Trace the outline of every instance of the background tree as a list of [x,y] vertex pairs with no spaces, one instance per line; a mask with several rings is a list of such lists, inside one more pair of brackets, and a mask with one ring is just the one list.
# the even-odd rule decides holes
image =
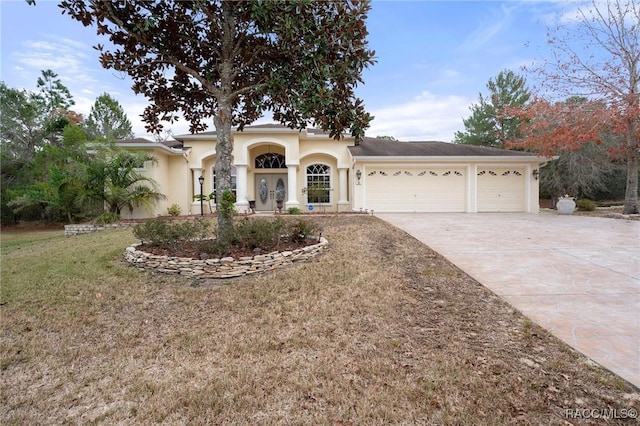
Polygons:
[[394,136],[384,135],[380,135],[376,136],[376,139],[379,139],[393,141],[398,141]]
[[576,151],[565,151],[560,154],[557,160],[551,162],[540,170],[540,192],[541,196],[552,200],[553,208],[558,198],[566,194],[579,198],[597,199],[599,195],[608,190],[607,186],[616,170],[616,165],[611,160],[606,151],[592,141],[581,145]]
[[489,94],[486,98],[480,93],[478,103],[471,106],[471,116],[463,120],[465,132],[455,132],[454,143],[477,145],[500,148],[504,148],[506,141],[516,136],[520,122],[518,118],[505,114],[505,107],[511,107],[524,106],[529,101],[531,94],[526,86],[526,82],[524,78],[509,70],[503,70],[494,79],[490,79],[487,84]]
[[[100,45],[102,66],[126,72],[133,80],[133,92],[144,94],[151,102],[142,115],[149,131],[157,132],[162,129],[161,120],[175,121],[180,111],[189,123],[191,132],[206,130],[206,121],[212,119],[217,134],[215,172],[218,207],[231,182],[231,128],[236,125],[240,129],[258,119],[265,110],[271,110],[275,120],[294,128],[303,128],[310,124],[329,131],[331,136],[337,138],[346,130],[358,138],[363,137],[371,118],[353,92],[364,68],[373,63],[374,52],[367,48],[365,19],[370,8],[369,1],[303,2],[193,1],[87,2],[78,0],[61,1],[63,11],[86,26],[96,25],[98,34],[107,35],[116,49],[107,52]],[[233,227],[232,216],[220,214],[218,218],[218,236],[224,238]]]
[[69,109],[75,102],[69,90],[61,81],[56,73],[49,69],[41,71],[41,75],[37,80],[37,87],[39,91],[40,98],[44,103],[47,113],[45,130],[48,142],[55,144],[60,142],[63,130],[69,124],[78,124],[83,117]]
[[38,95],[27,91],[7,87],[4,83],[0,81],[0,141],[3,155],[16,161],[29,162],[34,159],[36,151],[42,146],[46,134],[45,125],[47,110],[44,100]]
[[37,80],[37,86],[48,110],[53,111],[58,108],[65,109],[69,109],[75,102],[68,88],[64,86],[56,73],[49,69],[45,70],[41,70],[41,75]]
[[[577,144],[600,140],[603,134],[616,135],[612,139],[619,143],[608,152],[626,162],[626,186],[623,213],[638,213],[638,159],[640,147],[640,4],[635,0],[611,0],[606,2],[593,2],[590,7],[577,9],[578,23],[565,21],[551,32],[550,43],[554,55],[539,68],[533,70],[542,77],[541,91],[568,96],[583,96],[601,103],[603,107],[598,107],[593,103],[575,106],[574,111],[590,121],[580,124],[579,130],[560,124],[572,121],[555,116],[556,126],[547,126],[547,133],[542,132],[543,122],[540,118],[551,119],[554,112],[566,113],[566,107],[560,109],[551,102],[540,100],[532,110],[522,114],[539,117],[533,125],[538,127],[524,139],[514,142],[527,144],[540,152],[547,153],[575,149]],[[593,109],[599,109],[600,113],[594,114]]]
[[62,221],[72,222],[78,218],[84,218],[87,211],[86,182],[86,173],[87,165],[90,159],[86,149],[86,135],[79,126],[70,124],[63,130],[62,145],[45,145],[41,150],[37,152],[33,162],[34,167],[33,180],[9,191],[12,199],[6,204],[14,213],[23,217],[36,217],[41,220],[53,222]]
[[[56,104],[57,96],[52,95],[59,90],[65,93],[69,91],[58,81],[54,83],[41,77],[39,81],[40,92],[31,92],[26,90],[10,88],[0,82],[0,148],[1,191],[0,210],[2,214],[1,218],[3,223],[9,223],[17,220],[12,209],[7,206],[10,200],[9,191],[15,195],[17,190],[27,188],[35,182],[37,168],[34,161],[38,152],[40,152],[53,141],[57,143],[61,137],[62,131],[67,124],[80,117],[76,114],[61,107],[69,105],[69,100]],[[47,70],[42,72],[43,76],[56,76]],[[44,90],[50,95],[46,95],[41,91],[48,87],[51,82],[51,89]],[[22,217],[28,217],[27,211],[23,209]],[[41,212],[36,212],[34,217],[38,218],[42,216]]]
[[89,139],[93,141],[100,140],[113,141],[130,138],[134,136],[131,124],[119,102],[107,93],[103,93],[96,100],[87,119],[84,124],[85,130]]

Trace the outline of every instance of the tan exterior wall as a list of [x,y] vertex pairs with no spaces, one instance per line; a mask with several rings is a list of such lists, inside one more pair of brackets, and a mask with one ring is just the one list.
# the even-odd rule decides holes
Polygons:
[[[293,175],[287,181],[288,194],[286,207],[298,207],[305,211],[307,210],[306,197],[303,193],[306,183],[306,168],[309,164],[320,163],[331,166],[331,202],[322,206],[323,211],[350,211],[349,169],[350,159],[348,147],[353,144],[353,139],[335,141],[324,136],[308,135],[304,132],[294,132],[287,129],[276,131],[247,131],[234,133],[234,148],[232,156],[232,164],[237,167],[238,177],[237,209],[242,212],[248,208],[248,201],[257,199],[256,175],[281,174]],[[201,173],[205,178],[204,195],[213,192],[212,181],[213,168],[215,164],[215,139],[203,137],[187,138],[184,144],[191,148],[189,159],[190,181],[192,182],[194,194],[200,193],[197,178]],[[255,169],[255,157],[266,153],[277,153],[285,156],[286,169]],[[193,214],[199,213],[199,201],[193,201],[191,208]]]
[[[392,158],[384,157],[352,158],[348,147],[355,143],[352,138],[336,141],[323,135],[273,128],[255,128],[233,133],[234,143],[232,163],[237,169],[237,207],[240,212],[248,211],[250,201],[258,199],[257,177],[276,175],[284,179],[287,189],[285,208],[298,207],[304,212],[309,211],[304,189],[307,185],[306,171],[309,165],[319,163],[330,167],[331,190],[329,203],[314,206],[314,211],[357,211],[381,208],[387,211],[520,211],[535,213],[539,211],[539,187],[532,173],[542,162],[539,158],[487,157],[412,157]],[[200,215],[200,202],[193,197],[200,194],[199,176],[204,176],[203,195],[213,193],[213,170],[216,158],[215,136],[203,134],[183,137],[184,154],[166,149],[151,148],[154,144],[149,142],[149,148],[158,160],[157,165],[148,165],[145,173],[158,182],[160,190],[168,199],[157,203],[150,216],[166,215],[168,206],[178,204],[183,214]],[[280,169],[256,169],[255,158],[266,153],[276,153],[285,156],[285,166]],[[509,178],[513,178],[517,171],[521,176],[513,179],[484,179],[477,174],[490,169],[502,173],[510,171]],[[372,171],[394,173],[399,172],[395,180],[367,175]],[[509,194],[520,198],[516,207],[500,198]],[[131,216],[126,212],[125,217],[146,217],[150,214],[140,207]],[[435,172],[441,180],[423,180],[427,172]],[[209,214],[209,204],[205,201],[204,212]],[[356,171],[361,171],[361,180],[357,182]],[[522,190],[519,194],[514,185],[519,185]],[[444,175],[447,171],[456,175]],[[502,181],[508,186],[500,187]]]
[[189,214],[189,205],[184,195],[188,176],[186,166],[186,161],[182,155],[170,154],[165,151],[157,150],[145,150],[156,158],[156,163],[146,162],[142,173],[156,182],[156,190],[166,196],[166,198],[157,202],[150,208],[143,206],[135,207],[132,213],[125,209],[122,213],[122,217],[126,219],[135,219],[159,216],[167,214],[167,208],[173,204],[177,204],[182,210],[182,214]]

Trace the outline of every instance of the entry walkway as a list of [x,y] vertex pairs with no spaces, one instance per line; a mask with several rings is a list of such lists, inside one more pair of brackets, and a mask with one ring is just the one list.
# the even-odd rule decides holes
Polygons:
[[447,214],[375,213],[378,217],[400,228],[442,255],[533,320],[576,349],[633,384],[640,387],[640,221],[633,221],[577,216],[564,216],[551,213],[533,214]]

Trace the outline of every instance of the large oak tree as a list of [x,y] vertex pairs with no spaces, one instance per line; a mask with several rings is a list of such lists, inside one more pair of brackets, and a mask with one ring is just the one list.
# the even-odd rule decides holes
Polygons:
[[[347,131],[357,138],[362,137],[372,117],[365,111],[361,100],[353,93],[364,69],[373,63],[374,52],[368,49],[365,19],[370,8],[369,1],[135,1],[95,1],[67,0],[60,4],[63,11],[86,26],[95,25],[99,34],[107,36],[114,47],[109,50],[100,45],[102,66],[125,72],[133,79],[133,90],[146,96],[151,102],[142,116],[150,131],[162,131],[161,120],[176,121],[180,112],[189,123],[191,132],[204,131],[212,119],[217,134],[215,174],[218,204],[223,200],[222,193],[230,188],[231,130],[234,125],[240,129],[258,119],[264,111],[271,110],[275,120],[293,128],[302,128],[313,125],[329,131],[331,136],[337,138]],[[232,227],[232,217],[218,215],[219,232]]]

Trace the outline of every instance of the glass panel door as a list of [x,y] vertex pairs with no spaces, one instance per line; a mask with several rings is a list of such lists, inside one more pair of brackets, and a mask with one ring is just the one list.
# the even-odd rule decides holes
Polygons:
[[279,174],[257,174],[255,178],[256,198],[256,211],[277,211],[277,200],[281,199],[285,203],[287,199],[287,188],[286,184],[287,180],[287,175]]

